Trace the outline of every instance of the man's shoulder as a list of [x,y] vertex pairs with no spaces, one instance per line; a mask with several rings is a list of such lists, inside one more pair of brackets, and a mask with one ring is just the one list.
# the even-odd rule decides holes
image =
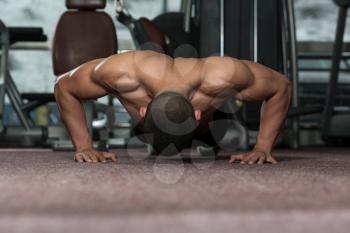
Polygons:
[[220,73],[225,76],[229,74],[228,73],[232,76],[235,72],[236,68],[240,65],[241,61],[237,59],[231,57],[225,56],[212,56],[205,58],[202,63],[203,65],[203,71],[206,73],[213,73],[217,74]]
[[111,57],[116,58],[121,58],[140,59],[155,58],[162,58],[166,57],[170,58],[170,57],[162,53],[155,52],[150,50],[130,50],[132,51],[128,51],[117,54]]
[[212,65],[226,65],[234,63],[241,63],[241,60],[232,57],[226,56],[210,56],[203,59],[202,59],[205,64]]
[[[99,78],[103,76],[108,77],[112,76],[115,78],[120,76],[126,73],[134,73],[131,71],[135,70],[135,65],[141,67],[145,65],[148,67],[153,63],[156,68],[160,64],[159,60],[166,55],[150,51],[128,51],[113,55],[103,60],[98,64],[96,66],[94,70],[94,76]],[[152,62],[150,63],[151,58]]]

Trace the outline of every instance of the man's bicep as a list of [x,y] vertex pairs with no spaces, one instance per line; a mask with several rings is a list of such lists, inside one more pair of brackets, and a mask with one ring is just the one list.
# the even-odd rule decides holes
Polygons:
[[69,93],[75,97],[82,100],[91,99],[96,99],[104,96],[108,94],[106,88],[95,82],[94,82],[89,74],[75,74],[73,75],[67,75],[59,80],[56,84],[56,88],[57,87]]
[[248,69],[251,77],[251,81],[244,90],[241,91],[241,94],[244,101],[262,101],[267,99],[274,95],[278,89],[279,80],[280,78],[276,76],[276,72],[267,67],[260,64],[249,61],[242,61]]
[[256,88],[250,87],[240,92],[239,95],[238,94],[240,100],[246,102],[260,102],[265,100],[266,99],[262,92],[256,90]]
[[276,88],[274,88],[274,84],[270,84],[272,83],[266,79],[256,79],[252,84],[245,89],[240,92],[241,99],[244,101],[249,102],[257,102],[264,101],[268,99],[273,96],[276,92]]

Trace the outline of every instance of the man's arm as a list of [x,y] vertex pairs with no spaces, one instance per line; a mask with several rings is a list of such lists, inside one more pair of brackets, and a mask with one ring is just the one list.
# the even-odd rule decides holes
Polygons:
[[[91,140],[88,132],[84,109],[81,100],[94,99],[104,96],[108,93],[106,89],[94,82],[92,78],[93,70],[100,60],[95,60],[84,65],[71,72],[66,74],[59,78],[55,86],[54,93],[61,117],[70,135],[77,153],[75,159],[79,161],[95,162],[100,161],[105,161],[106,158],[100,157],[105,154],[98,153],[94,153]],[[107,157],[112,155],[106,154]]]
[[271,152],[275,142],[283,127],[286,118],[290,103],[291,95],[291,86],[290,82],[286,77],[279,73],[261,65],[251,62],[244,61],[244,62],[250,71],[245,71],[252,76],[253,83],[240,93],[244,101],[264,101],[261,111],[260,127],[256,143],[253,152],[231,157],[231,163],[238,159],[244,163],[260,163],[267,162],[276,163],[276,160],[272,157]]
[[255,149],[270,153],[275,143],[278,136],[282,130],[288,111],[290,103],[291,95],[291,86],[289,81],[285,78],[280,75],[276,75],[277,79],[281,79],[278,90],[270,97],[266,99],[262,106],[261,110],[260,127],[256,145],[255,144]]

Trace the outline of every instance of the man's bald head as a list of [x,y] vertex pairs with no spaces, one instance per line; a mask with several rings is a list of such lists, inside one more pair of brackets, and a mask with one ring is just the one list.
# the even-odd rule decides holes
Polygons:
[[171,155],[175,154],[183,149],[191,146],[192,140],[195,130],[199,123],[196,121],[195,112],[191,103],[181,94],[174,92],[164,92],[154,98],[148,106],[144,119],[143,126],[143,131],[150,134],[151,141],[150,143],[153,147],[156,153],[164,155]]

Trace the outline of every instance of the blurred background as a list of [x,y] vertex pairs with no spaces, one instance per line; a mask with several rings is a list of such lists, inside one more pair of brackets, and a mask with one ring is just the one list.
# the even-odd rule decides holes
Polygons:
[[[49,39],[48,45],[50,47],[56,25],[60,16],[66,9],[64,1],[24,0],[0,0],[0,15],[5,24],[9,26],[39,26],[43,28]],[[295,9],[297,36],[298,41],[323,41],[330,42],[334,41],[337,16],[337,7],[329,0],[294,0]],[[17,51],[11,54],[11,67],[15,80],[18,85],[20,90],[24,92],[43,92],[48,90],[52,90],[55,78],[52,72],[51,57],[50,51]],[[180,10],[181,0],[129,0],[124,2],[131,14],[136,18],[143,16],[152,19],[164,12]],[[118,31],[118,41],[120,49],[135,49],[129,30],[122,24],[117,21],[115,17],[115,1],[109,0],[105,10],[113,19]],[[350,41],[350,32],[348,29],[345,37],[345,41]],[[31,65],[22,65],[27,63],[29,56]]]
[[[167,48],[166,53],[172,57],[177,47],[187,43],[191,48],[186,51],[204,57],[209,55],[218,54],[253,60],[263,64],[287,74],[293,82],[295,91],[293,100],[294,116],[297,111],[299,115],[298,124],[293,116],[289,122],[295,137],[300,134],[295,132],[299,123],[301,128],[318,130],[322,121],[322,111],[327,99],[327,90],[330,80],[333,46],[335,38],[339,7],[331,0],[316,0],[272,1],[258,6],[257,27],[258,38],[255,45],[254,29],[252,11],[255,0],[226,2],[224,7],[225,19],[223,32],[219,31],[219,17],[216,13],[220,10],[208,3],[208,7],[202,7],[200,0],[123,0],[122,12],[116,13],[116,6],[118,1],[108,0],[106,6],[103,10],[110,16],[116,29],[118,52],[140,48],[140,38],[130,22],[142,18],[150,19],[164,34]],[[0,0],[0,13],[1,19],[7,27],[41,27],[48,41],[38,43],[34,49],[18,49],[16,42],[12,47],[9,56],[9,68],[14,81],[20,93],[52,93],[55,79],[52,62],[52,49],[53,39],[58,20],[66,10],[65,1],[23,0],[14,1],[8,0]],[[340,60],[340,68],[337,93],[341,95],[336,100],[338,109],[346,109],[350,105],[349,70],[350,66],[347,57]],[[30,112],[31,116],[38,125],[44,126],[61,124],[55,103],[49,103]],[[260,107],[247,105],[241,112],[243,121],[253,136],[258,127]],[[3,120],[3,125],[22,125],[9,100],[7,95],[5,101]],[[291,32],[295,33],[296,37],[289,41],[291,34],[287,29],[283,29],[283,17],[287,17],[280,8],[283,2],[291,2],[293,20]],[[112,100],[107,97],[97,100],[104,104],[108,103],[121,108],[120,104],[117,99]],[[188,15],[191,28],[181,29],[183,18],[175,18],[181,15]],[[350,25],[346,23],[344,41],[347,49],[350,38]],[[120,115],[116,114],[115,119],[122,119],[119,123],[127,125],[129,120],[127,114]],[[304,140],[305,144],[322,144],[321,136],[316,136],[312,141]],[[296,58],[292,59],[290,49],[294,39],[296,43]],[[306,109],[307,114],[300,108],[318,105],[315,110]],[[176,33],[171,34],[166,25],[176,28]],[[281,31],[287,39],[282,43]],[[222,41],[218,36],[224,34]],[[348,56],[346,50],[343,56]],[[126,17],[119,17],[126,13]],[[206,13],[209,17],[203,17]]]

